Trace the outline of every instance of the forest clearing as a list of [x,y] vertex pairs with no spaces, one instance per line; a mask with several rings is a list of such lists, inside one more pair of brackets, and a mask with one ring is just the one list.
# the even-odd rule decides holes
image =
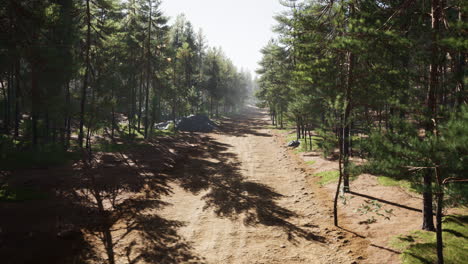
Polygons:
[[466,89],[467,39],[466,0],[384,1],[334,0],[166,0],[3,0],[0,5],[0,264],[124,264],[165,263],[248,264],[341,263],[468,264],[468,93]]

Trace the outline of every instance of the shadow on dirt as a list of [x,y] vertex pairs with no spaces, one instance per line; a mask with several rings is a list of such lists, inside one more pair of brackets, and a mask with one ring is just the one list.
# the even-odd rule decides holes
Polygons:
[[164,219],[157,215],[158,210],[167,205],[159,199],[171,193],[170,179],[161,172],[174,167],[178,160],[187,157],[183,152],[192,147],[184,140],[183,135],[176,140],[170,138],[158,140],[149,144],[134,144],[115,152],[97,153],[82,152],[82,160],[59,169],[16,171],[12,172],[8,183],[13,186],[33,186],[40,191],[48,194],[46,199],[17,202],[0,202],[0,210],[11,217],[0,219],[0,253],[3,263],[9,264],[24,263],[107,263],[112,264],[124,256],[129,263],[137,263],[142,259],[150,263],[179,263],[184,262],[203,263],[203,259],[194,253],[190,244],[178,235],[177,231],[184,223]]
[[420,212],[422,213],[422,210],[397,203],[386,200],[379,198],[356,192],[351,191],[348,193],[358,196],[363,197],[369,199],[374,200],[387,204],[401,208],[406,209],[411,211]]
[[228,118],[228,117],[221,119],[221,124],[218,133],[220,133],[238,137],[245,137],[249,135],[264,137],[271,137],[271,135],[266,133],[258,132],[258,130],[264,128],[269,122],[262,120],[263,114],[257,110],[256,110],[251,107],[244,109],[244,112]]
[[[113,264],[124,259],[126,263],[138,263],[142,261],[149,263],[204,263],[204,258],[195,252],[191,244],[178,234],[178,229],[186,225],[182,222],[165,219],[158,215],[158,211],[169,204],[162,202],[162,197],[171,194],[171,183],[176,183],[192,193],[209,190],[203,198],[206,202],[205,209],[212,209],[220,217],[243,220],[246,225],[262,225],[275,226],[284,230],[293,244],[297,238],[323,242],[324,238],[309,232],[291,223],[289,219],[296,216],[294,212],[280,206],[275,202],[282,196],[266,185],[246,180],[240,171],[240,165],[236,154],[228,152],[230,146],[219,142],[208,136],[196,133],[181,133],[175,138],[167,137],[159,138],[144,144],[123,142],[122,146],[112,146],[112,151],[91,153],[83,152],[80,161],[60,168],[11,171],[5,181],[11,186],[32,187],[48,195],[44,198],[17,202],[0,202],[0,248],[1,262],[7,264],[45,263],[50,264],[89,263],[106,263]],[[264,122],[251,119],[232,119],[223,121],[222,133],[235,136],[271,136],[256,131]]]
[[289,241],[294,242],[297,236],[309,240],[324,242],[324,238],[309,232],[289,222],[289,218],[297,216],[294,212],[280,206],[275,201],[283,196],[266,185],[255,182],[247,181],[240,171],[240,164],[236,155],[232,153],[228,152],[230,145],[218,142],[208,136],[201,138],[202,142],[199,147],[194,149],[189,153],[190,163],[186,163],[181,167],[177,168],[174,173],[178,183],[186,190],[196,194],[202,191],[209,191],[202,197],[206,202],[205,209],[213,209],[216,214],[220,217],[225,217],[234,220],[242,219],[246,225],[254,225],[259,224],[271,226],[276,226],[284,230],[288,235]]

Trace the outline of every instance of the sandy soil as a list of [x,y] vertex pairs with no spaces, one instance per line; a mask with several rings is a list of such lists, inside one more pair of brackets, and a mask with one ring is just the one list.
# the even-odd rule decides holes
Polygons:
[[221,132],[205,136],[204,152],[195,151],[182,169],[177,172],[178,179],[171,186],[173,194],[163,199],[169,204],[160,212],[161,216],[172,221],[180,221],[185,224],[178,231],[179,235],[191,244],[193,251],[203,263],[352,263],[351,249],[345,249],[345,244],[350,242],[342,235],[335,233],[329,225],[331,221],[329,211],[317,204],[316,196],[306,181],[307,173],[291,160],[285,148],[280,147],[281,141],[264,128],[266,115],[252,109],[247,117],[240,117],[224,121]]
[[267,128],[267,114],[255,108],[249,108],[244,114],[223,120],[219,130],[211,134],[187,133],[176,140],[163,139],[119,153],[99,153],[95,164],[86,169],[78,164],[66,168],[15,172],[16,185],[33,184],[54,196],[44,201],[31,201],[20,203],[0,203],[0,210],[10,217],[0,219],[0,252],[7,264],[28,263],[107,263],[110,258],[119,264],[154,263],[269,263],[359,263],[366,261],[369,242],[357,235],[332,226],[330,190],[321,188],[309,179],[313,171],[284,146],[283,138]]

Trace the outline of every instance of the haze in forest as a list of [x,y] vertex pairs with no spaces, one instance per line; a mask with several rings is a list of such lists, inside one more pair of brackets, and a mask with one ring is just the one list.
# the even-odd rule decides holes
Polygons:
[[273,16],[286,9],[276,0],[257,0],[253,1],[245,0],[225,0],[221,1],[217,0],[168,0],[162,2],[161,6],[167,16],[171,17],[170,23],[174,22],[176,16],[183,13],[196,29],[201,28],[211,46],[217,47],[221,47],[228,57],[232,59],[234,65],[247,69],[253,73],[258,67],[258,62],[261,58],[260,50],[274,35],[271,30],[272,26],[276,23]]

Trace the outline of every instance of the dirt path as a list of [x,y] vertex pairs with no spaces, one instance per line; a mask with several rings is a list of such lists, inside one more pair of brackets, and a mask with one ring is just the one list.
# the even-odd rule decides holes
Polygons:
[[10,186],[33,186],[45,194],[45,198],[13,203],[0,202],[0,212],[9,217],[0,217],[0,254],[4,264],[42,263],[53,264],[81,263],[98,264],[104,263],[133,264],[157,263],[162,264],[197,263],[213,264],[290,263],[362,263],[367,256],[363,255],[368,242],[332,226],[331,201],[327,188],[320,188],[310,181],[312,172],[303,161],[284,147],[283,137],[268,129],[267,114],[251,107],[247,112],[236,117],[224,119],[219,131],[210,134],[188,133],[159,138],[140,144],[133,142],[121,151],[96,153],[92,164],[87,167],[80,161],[57,168],[16,171],[10,177]]
[[173,249],[177,248],[177,255],[166,254],[161,260],[165,262],[173,262],[175,257],[177,262],[202,263],[352,263],[351,250],[346,248],[348,241],[330,228],[330,213],[318,204],[316,196],[306,180],[307,173],[302,169],[297,168],[296,163],[287,154],[287,150],[280,145],[279,139],[272,135],[266,127],[267,115],[251,107],[249,113],[223,122],[221,131],[203,136],[203,149],[198,147],[193,149],[187,162],[169,176],[177,178],[170,184],[172,194],[163,198],[163,202],[169,203],[157,214],[169,221],[181,224],[177,232],[181,240],[185,241],[181,248],[180,242],[174,242]]

